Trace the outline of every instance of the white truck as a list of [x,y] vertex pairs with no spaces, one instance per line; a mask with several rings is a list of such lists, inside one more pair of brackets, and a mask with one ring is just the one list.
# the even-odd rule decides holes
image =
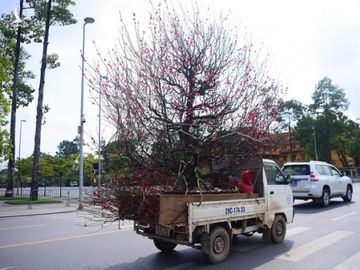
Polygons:
[[179,244],[201,249],[202,253],[208,256],[209,261],[215,264],[224,261],[227,257],[231,248],[231,240],[233,236],[241,234],[249,236],[256,232],[262,233],[264,241],[280,243],[285,239],[287,223],[292,223],[294,218],[293,199],[292,191],[289,185],[289,180],[274,161],[264,159],[258,169],[259,173],[254,183],[253,193],[189,194],[170,194],[160,195],[160,209],[159,218],[154,224],[135,221],[134,228],[137,233],[153,240],[156,247],[163,252],[170,252]]

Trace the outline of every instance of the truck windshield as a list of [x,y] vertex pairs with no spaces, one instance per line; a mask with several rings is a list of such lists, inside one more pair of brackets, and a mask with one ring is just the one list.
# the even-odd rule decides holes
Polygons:
[[310,169],[309,165],[284,165],[283,172],[287,175],[310,175]]

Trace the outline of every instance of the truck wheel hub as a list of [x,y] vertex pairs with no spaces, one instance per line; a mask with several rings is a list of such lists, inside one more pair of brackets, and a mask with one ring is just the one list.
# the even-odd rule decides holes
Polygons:
[[214,251],[219,254],[220,253],[224,250],[224,239],[221,237],[217,237],[214,241]]

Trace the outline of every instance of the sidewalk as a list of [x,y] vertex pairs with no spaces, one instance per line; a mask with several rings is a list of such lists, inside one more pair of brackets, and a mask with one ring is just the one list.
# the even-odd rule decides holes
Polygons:
[[35,204],[31,205],[31,208],[28,208],[28,205],[8,206],[0,206],[0,218],[15,217],[27,216],[36,215],[43,215],[61,213],[66,213],[73,212],[77,211],[78,205],[73,203],[66,207],[66,203],[53,203],[51,204]]

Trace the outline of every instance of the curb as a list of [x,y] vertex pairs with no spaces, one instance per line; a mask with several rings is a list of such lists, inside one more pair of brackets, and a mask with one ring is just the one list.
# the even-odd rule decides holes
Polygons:
[[0,216],[0,219],[5,218],[22,217],[28,216],[32,216],[49,215],[55,214],[68,213],[75,212],[78,210],[69,210],[65,211],[51,212],[37,213],[33,213],[17,214],[2,216]]

